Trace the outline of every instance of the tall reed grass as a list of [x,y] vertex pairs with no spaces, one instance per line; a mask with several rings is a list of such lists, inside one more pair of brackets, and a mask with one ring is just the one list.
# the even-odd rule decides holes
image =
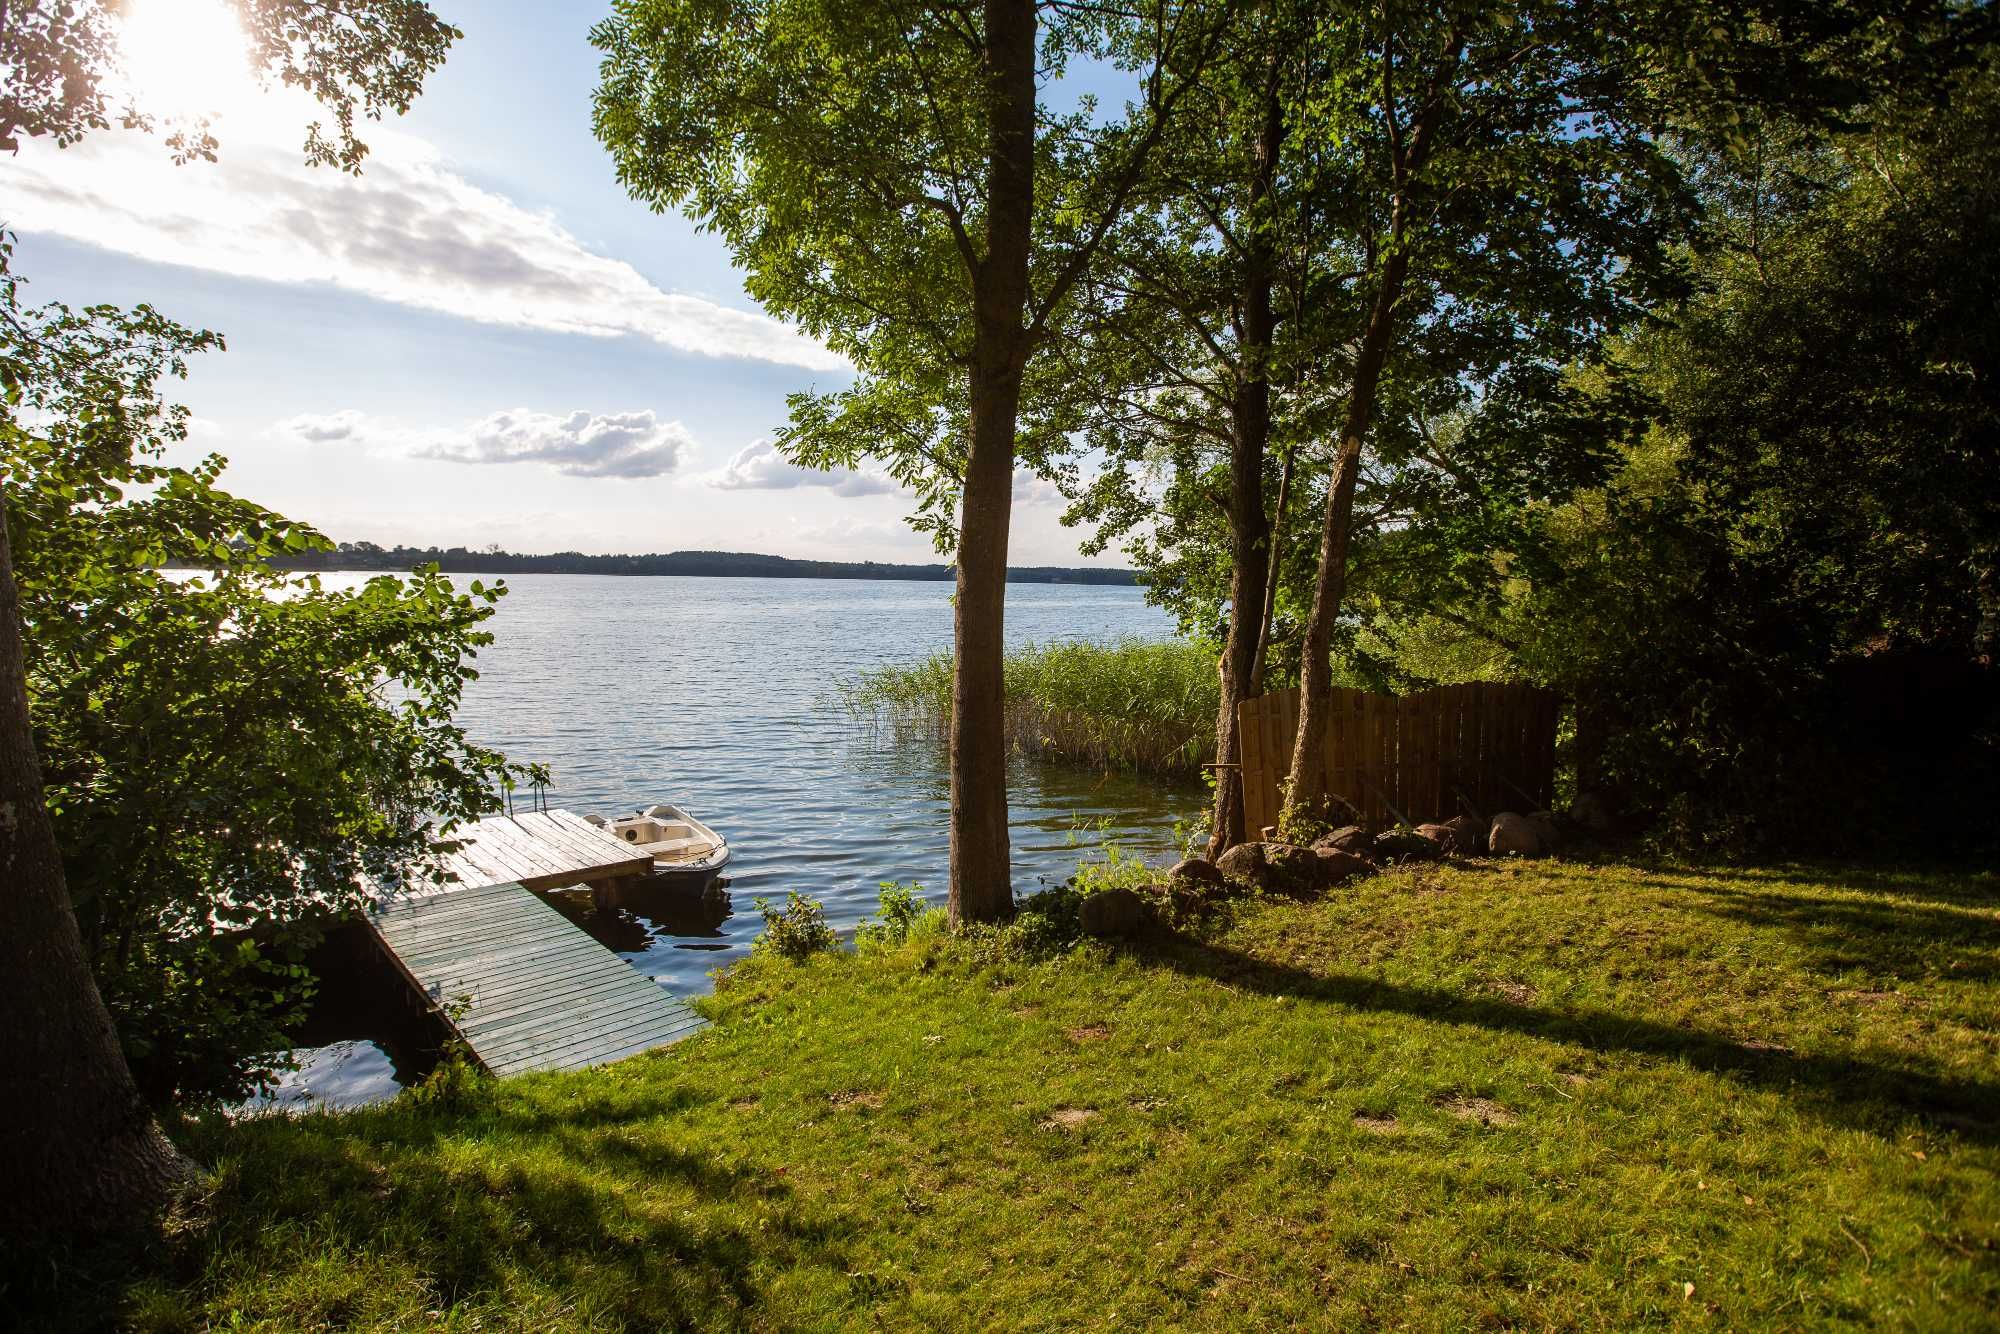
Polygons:
[[[1063,642],[1027,645],[1009,652],[1005,661],[1006,714],[1010,743],[1024,751],[1054,759],[1111,768],[1189,776],[1212,758],[1219,685],[1214,657],[1190,642],[1127,640],[1111,643]],[[845,684],[844,700],[857,712],[946,735],[951,715],[953,655],[943,651],[909,665],[872,670]]]

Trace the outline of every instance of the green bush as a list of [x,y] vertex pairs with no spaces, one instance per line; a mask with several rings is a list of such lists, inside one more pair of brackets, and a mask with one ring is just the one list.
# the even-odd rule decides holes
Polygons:
[[923,903],[923,885],[916,883],[905,885],[887,880],[880,885],[878,922],[865,922],[857,929],[857,944],[865,949],[900,946],[916,935],[928,934],[943,923],[945,916],[944,911]]
[[837,933],[825,922],[823,906],[816,900],[793,891],[788,893],[786,905],[780,909],[762,897],[754,901],[765,922],[765,931],[753,944],[753,952],[773,954],[795,963],[804,962],[816,953],[830,951],[837,947]]

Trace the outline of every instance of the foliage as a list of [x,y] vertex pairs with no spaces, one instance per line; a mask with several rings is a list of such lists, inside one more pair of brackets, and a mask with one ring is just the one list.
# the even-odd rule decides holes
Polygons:
[[921,937],[936,933],[944,925],[943,911],[925,904],[923,886],[914,882],[907,885],[885,880],[880,884],[878,922],[863,921],[855,933],[859,948],[896,948],[907,944],[914,936]]
[[[1058,80],[1073,63],[1129,70],[1141,99],[1121,120],[1038,96],[1032,119],[1033,198],[993,205],[986,30],[977,10],[824,0],[768,0],[723,6],[704,0],[622,0],[591,35],[604,57],[594,123],[630,193],[657,209],[678,208],[717,231],[732,249],[753,298],[853,361],[860,378],[846,390],[795,394],[779,447],[809,467],[851,466],[874,454],[917,498],[912,523],[950,551],[967,448],[972,366],[992,228],[1016,203],[1030,210],[1025,339],[1032,346],[1053,330],[1083,271],[1127,203],[1183,84],[1161,70],[1169,52],[1206,51],[1216,19],[1203,6],[1151,2],[1132,11],[1034,4],[1039,80]],[[1017,441],[1030,463],[1043,464],[1068,446],[1059,434],[1041,433]]]
[[[1014,747],[1048,758],[1106,767],[1170,774],[1192,774],[1211,756],[1218,689],[1214,652],[1198,642],[1127,640],[1109,644],[1077,641],[1025,645],[1007,652],[1004,671],[1008,734]],[[952,702],[953,656],[939,652],[907,666],[872,669],[843,686],[850,708],[922,727],[948,728]]]
[[[471,743],[451,719],[500,588],[458,591],[434,572],[378,578],[347,592],[283,577],[264,563],[274,553],[325,548],[318,533],[219,489],[220,458],[183,468],[159,461],[185,434],[186,410],[162,397],[161,380],[183,376],[189,355],[221,346],[216,335],[184,329],[151,310],[25,304],[22,280],[7,268],[12,239],[0,237],[0,458],[27,639],[31,714],[49,805],[87,954],[142,1088],[152,1099],[235,1097],[262,1076],[249,1054],[274,1050],[309,981],[296,959],[326,915],[350,910],[366,897],[365,877],[392,884],[409,860],[427,851],[431,829],[490,810],[496,784],[510,781],[502,756]],[[193,578],[163,572],[169,562],[202,567]]]
[[[424,0],[238,0],[253,67],[262,78],[303,89],[334,115],[336,128],[330,137],[317,122],[309,126],[304,148],[308,162],[357,172],[368,149],[354,135],[356,112],[369,119],[407,111],[427,75],[441,65],[450,43],[463,34],[436,17]],[[10,6],[0,31],[0,150],[15,151],[18,136],[47,137],[63,148],[112,123],[151,130],[156,118],[136,103],[114,104],[105,84],[119,62],[116,22],[120,7],[91,0]],[[167,145],[177,161],[214,158],[217,146],[205,120],[167,123]]]
[[1991,73],[1963,73],[1944,102],[1894,97],[1874,109],[1865,128],[1828,135],[1777,125],[1732,154],[1693,158],[1712,220],[1697,262],[1698,292],[1618,350],[1621,362],[1658,402],[1651,433],[1626,449],[1609,484],[1520,514],[1537,541],[1502,567],[1504,596],[1483,607],[1444,603],[1466,640],[1573,698],[1578,712],[1574,761],[1584,786],[1608,790],[1676,847],[1736,854],[1760,844],[1830,851],[1890,846],[1965,853],[1990,843],[1988,811],[2000,793],[2000,725],[1989,666],[2000,639],[2000,455],[1992,446],[2000,425],[2000,294],[1990,262],[2000,210],[2000,103]]
[[804,962],[816,954],[836,950],[839,941],[834,930],[825,920],[823,905],[817,900],[790,890],[785,906],[781,908],[760,897],[753,902],[765,921],[765,930],[753,944],[753,951],[773,955],[796,964]]
[[1541,863],[1392,871],[1315,903],[1251,901],[1212,934],[1046,963],[976,963],[971,946],[939,937],[920,953],[868,952],[804,970],[753,958],[706,1007],[714,1027],[664,1052],[594,1071],[498,1081],[491,1104],[454,1117],[403,1106],[200,1127],[186,1143],[216,1167],[200,1208],[152,1251],[83,1266],[5,1265],[1,1299],[29,1325],[387,1329],[425,1326],[891,1328],[1101,1324],[1194,1328],[1365,1327],[1408,1319],[1436,1327],[1982,1327],[2000,1303],[2000,1095],[1995,876],[1800,867],[1693,873],[1671,867]]

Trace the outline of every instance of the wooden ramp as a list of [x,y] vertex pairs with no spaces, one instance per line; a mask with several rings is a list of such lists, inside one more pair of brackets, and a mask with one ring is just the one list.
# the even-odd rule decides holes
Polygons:
[[517,882],[395,899],[368,914],[369,924],[404,975],[439,1008],[481,1063],[496,1076],[536,1070],[569,1070],[607,1063],[677,1041],[707,1024],[692,1009],[610,952]]
[[623,876],[648,874],[655,868],[652,856],[569,811],[560,809],[483,819],[454,833],[449,843],[458,845],[443,855],[443,870],[457,879],[412,885],[414,893],[458,892],[465,889],[498,884],[517,884],[534,891],[594,883]]

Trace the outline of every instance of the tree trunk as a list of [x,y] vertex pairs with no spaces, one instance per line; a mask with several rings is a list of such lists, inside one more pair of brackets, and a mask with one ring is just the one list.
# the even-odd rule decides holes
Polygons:
[[1258,832],[1247,829],[1238,716],[1240,704],[1255,692],[1269,560],[1271,527],[1264,498],[1264,467],[1270,429],[1270,365],[1276,322],[1272,301],[1275,264],[1266,212],[1285,131],[1276,64],[1267,72],[1261,120],[1251,154],[1244,237],[1238,379],[1231,406],[1232,428],[1229,513],[1232,543],[1231,610],[1227,640],[1220,667],[1220,696],[1216,735],[1216,795],[1208,854],[1211,859]]
[[1270,540],[1271,555],[1269,561],[1256,650],[1249,689],[1254,693],[1262,693],[1265,688],[1265,673],[1275,616],[1276,599],[1281,572],[1283,526],[1291,489],[1297,445],[1294,441],[1285,452],[1271,525]]
[[951,746],[950,913],[953,924],[1005,920],[1013,909],[1006,784],[1006,744],[1003,690],[1004,598],[1020,386],[1027,348],[1025,323],[1034,196],[1036,11],[1033,0],[986,0],[985,15],[988,137],[985,253],[974,272],[975,340],[970,383],[970,442],[961,505],[956,590],[954,700]]
[[167,1201],[188,1167],[160,1132],[140,1098],[86,960],[46,808],[29,719],[19,609],[6,528],[4,495],[0,495],[0,1015],[5,1015],[0,1081],[0,1235],[105,1233],[138,1225]]
[[[1263,465],[1269,422],[1268,381],[1261,373],[1240,383],[1235,397],[1231,465],[1230,526],[1234,551],[1230,588],[1231,610],[1225,648],[1220,665],[1220,699],[1216,732],[1216,795],[1208,854],[1211,860],[1255,832],[1246,830],[1238,707],[1252,693],[1259,636],[1261,606],[1269,561],[1269,525],[1264,506]],[[1267,274],[1263,290],[1266,324],[1269,310]]]
[[1356,362],[1334,476],[1327,498],[1316,583],[1302,650],[1300,713],[1285,794],[1285,812],[1315,817],[1322,813],[1326,797],[1323,757],[1332,692],[1330,654],[1332,633],[1343,603],[1354,498],[1362,449],[1371,420],[1379,379],[1393,336],[1395,310],[1407,268],[1404,252],[1398,247],[1389,254]]

